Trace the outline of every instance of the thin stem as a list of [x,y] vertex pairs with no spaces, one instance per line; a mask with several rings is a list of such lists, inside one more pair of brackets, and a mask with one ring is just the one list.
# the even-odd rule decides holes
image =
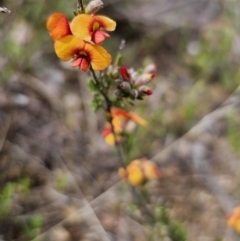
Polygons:
[[83,1],[84,0],[77,0],[77,9],[80,9],[82,12],[84,10]]
[[113,120],[111,112],[112,106],[113,108],[112,102],[106,93],[102,90],[101,85],[95,72],[91,66],[90,67],[90,71],[92,74],[92,75],[95,82],[96,87],[97,86],[100,93],[103,97],[105,101],[105,105],[104,108],[107,113],[107,117],[108,121],[110,124],[112,133],[113,133],[115,144],[116,149],[118,153],[119,158],[123,166],[126,166],[123,155],[121,144],[117,142],[117,137],[112,120]]
[[138,203],[141,207],[143,212],[150,218],[151,222],[155,223],[156,220],[154,215],[152,214],[151,209],[150,211],[146,205],[147,205],[147,201],[144,197],[143,199],[143,195],[139,193],[138,192],[134,187],[131,187],[131,191],[133,195],[137,201]]

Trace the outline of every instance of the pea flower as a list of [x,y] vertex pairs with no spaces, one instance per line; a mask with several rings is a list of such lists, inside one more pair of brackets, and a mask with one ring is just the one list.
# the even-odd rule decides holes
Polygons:
[[134,186],[138,186],[143,184],[149,181],[159,179],[160,177],[160,171],[156,164],[153,161],[149,160],[142,158],[144,159],[138,159],[131,162],[126,168],[127,169],[122,168],[118,169],[118,173],[120,177],[126,179],[130,184]]
[[233,228],[236,232],[240,234],[240,206],[236,207],[232,212],[232,213],[229,214],[228,217],[227,223],[229,227]]
[[77,37],[82,39],[87,42],[92,42],[96,44],[101,44],[105,39],[106,38],[110,38],[110,35],[104,31],[102,30],[104,29],[108,31],[114,31],[116,27],[116,22],[113,20],[105,16],[101,16],[85,14],[80,14],[75,17],[71,23],[70,26],[72,33]]
[[[48,18],[47,24],[47,28],[54,42],[55,40],[54,46],[56,55],[62,60],[65,61],[73,60],[72,63],[72,67],[79,67],[83,72],[88,71],[90,64],[94,70],[103,70],[109,66],[112,60],[111,56],[102,46],[96,45],[92,45],[86,42],[82,39],[74,35],[70,28],[70,25],[65,15],[60,13],[55,13]],[[82,26],[86,25],[82,21]]]
[[[139,124],[143,126],[145,126],[147,125],[147,121],[146,121],[138,115],[132,112],[128,112],[124,110],[117,108],[112,108],[111,111],[113,127],[114,127],[114,130],[117,136],[117,141],[121,141],[121,136],[119,135],[125,131],[131,131],[132,129],[127,130],[127,126],[131,122]],[[114,145],[115,143],[114,135],[113,135],[111,127],[109,123],[107,123],[103,129],[102,134],[104,136],[106,143],[110,145]]]

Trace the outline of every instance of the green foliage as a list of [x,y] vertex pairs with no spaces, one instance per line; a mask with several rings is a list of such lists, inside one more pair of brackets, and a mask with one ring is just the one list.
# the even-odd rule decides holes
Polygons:
[[24,178],[19,180],[18,188],[19,192],[21,192],[25,194],[29,194],[30,192],[31,182],[30,178]]
[[57,190],[62,191],[64,191],[66,189],[68,182],[67,184],[67,179],[65,175],[61,174],[63,175],[59,175],[56,180],[56,186]]
[[32,216],[29,221],[24,227],[24,235],[27,240],[29,240],[33,239],[37,236],[39,235],[41,227],[42,227],[43,223],[43,218],[41,214],[36,214]]
[[235,152],[239,152],[240,150],[240,123],[239,123],[237,115],[232,113],[233,114],[228,115],[228,126],[227,137],[229,141],[230,144]]
[[169,235],[172,241],[185,241],[187,240],[187,236],[186,231],[183,227],[182,224],[176,221],[172,221],[174,222],[170,223],[169,228]]
[[155,209],[154,210],[155,216],[158,222],[162,224],[163,225],[169,225],[169,221],[170,223],[166,208],[164,206],[160,205],[156,205]]
[[152,241],[156,241],[160,239],[161,237],[164,241],[165,238],[172,240],[170,241],[187,241],[187,232],[185,228],[183,227],[181,223],[180,223],[175,220],[171,220],[166,209],[163,205],[156,205],[154,208],[153,212],[155,216],[156,220],[155,226],[154,226],[150,236],[150,240]]
[[0,194],[0,204],[1,202],[0,209],[0,218],[4,217],[9,213],[12,206],[12,195],[14,194],[15,190],[15,184],[13,183],[7,183]]

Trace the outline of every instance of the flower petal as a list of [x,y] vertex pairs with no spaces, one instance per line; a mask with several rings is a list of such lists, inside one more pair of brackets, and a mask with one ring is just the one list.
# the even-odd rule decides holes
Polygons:
[[130,112],[129,115],[130,119],[131,119],[137,123],[143,126],[147,126],[148,122],[144,119],[138,115],[132,112]]
[[116,22],[113,20],[105,16],[94,16],[94,20],[98,22],[102,28],[106,29],[108,31],[114,31],[116,27]]
[[108,134],[105,138],[106,143],[109,145],[113,146],[115,143],[115,139],[113,133],[109,133],[111,134]]
[[111,110],[111,113],[113,117],[122,116],[126,118],[129,118],[129,112],[125,111],[125,110],[113,107]]
[[80,14],[75,17],[70,24],[70,27],[73,34],[74,35],[79,38],[83,39],[86,41],[91,41],[92,38],[91,33],[92,35],[92,30],[94,22],[94,20],[92,16],[87,14]]
[[76,67],[80,65],[81,63],[82,58],[78,58],[74,60],[71,65],[72,67]]
[[70,28],[68,20],[64,14],[60,13],[57,13],[53,14],[48,18],[46,26],[53,40],[57,40],[61,38],[71,34]]
[[[73,34],[74,35],[79,38],[83,39],[86,41],[91,41],[93,32],[101,28],[103,28],[107,30],[108,31],[114,31],[116,27],[116,22],[109,18],[104,16],[94,16],[86,14],[80,14],[73,19],[70,25],[71,30]],[[95,26],[98,25],[98,27]]]
[[147,126],[147,121],[143,119],[143,118],[136,114],[132,112],[128,112],[124,110],[117,108],[116,109],[115,107],[111,109],[111,114],[112,112],[113,117],[120,116],[122,116],[128,119],[130,119],[143,126]]
[[130,184],[134,186],[141,185],[144,181],[144,177],[143,173],[141,169],[142,168],[136,165],[131,165],[131,164],[127,167],[127,171],[128,175],[127,179]]
[[106,38],[110,38],[110,35],[103,31],[99,30],[98,30],[94,32],[93,37],[93,42],[97,44],[101,44],[105,39]]
[[103,70],[108,67],[111,63],[112,59],[111,55],[102,47],[98,45],[94,45],[94,46],[90,44],[86,43],[85,48],[84,50],[87,52],[90,58],[92,67],[95,70]]
[[84,72],[86,72],[89,68],[89,63],[86,58],[82,58],[81,61],[80,65],[80,69]]
[[57,55],[61,60],[65,61],[69,61],[74,55],[79,53],[80,51],[84,50],[84,46],[87,44],[82,40],[77,38],[72,35],[69,35],[56,41],[54,47],[55,47],[55,51]]

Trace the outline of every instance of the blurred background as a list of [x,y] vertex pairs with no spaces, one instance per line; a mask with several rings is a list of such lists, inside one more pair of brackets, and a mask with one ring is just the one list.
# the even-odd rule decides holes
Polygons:
[[[0,212],[0,240],[34,240],[83,241],[115,240],[134,241],[149,240],[149,228],[140,217],[136,220],[130,216],[131,202],[125,183],[119,181],[117,173],[120,164],[115,149],[106,145],[100,133],[105,122],[102,112],[92,113],[91,98],[86,81],[87,75],[58,60],[54,52],[53,43],[45,27],[48,16],[54,12],[63,12],[70,20],[77,5],[75,0],[46,1],[42,0],[0,0],[0,6],[4,6],[11,10],[11,14],[0,14]],[[123,52],[123,65],[138,68],[148,61],[153,61],[158,67],[157,76],[151,84],[154,94],[132,109],[150,122],[148,128],[139,127],[134,135],[135,146],[129,155],[134,159],[144,157],[152,159],[159,165],[162,175],[161,180],[150,187],[151,193],[151,201],[162,205],[166,208],[171,218],[182,223],[187,232],[188,240],[202,241],[239,240],[227,226],[225,217],[240,201],[240,121],[239,117],[240,43],[240,2],[236,0],[104,0],[105,8],[98,13],[107,15],[117,21],[117,29],[103,45],[114,55],[117,51],[122,39],[126,39],[126,46]],[[160,240],[157,235],[154,240]]]

